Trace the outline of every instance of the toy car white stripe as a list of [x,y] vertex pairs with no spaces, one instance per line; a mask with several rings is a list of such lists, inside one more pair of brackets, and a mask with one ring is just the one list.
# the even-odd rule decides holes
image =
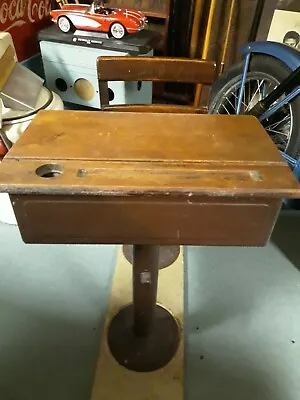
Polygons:
[[79,26],[80,27],[84,26],[87,27],[96,28],[101,26],[102,24],[99,23],[93,20],[86,17],[81,16],[67,15],[67,16],[71,21],[75,27]]

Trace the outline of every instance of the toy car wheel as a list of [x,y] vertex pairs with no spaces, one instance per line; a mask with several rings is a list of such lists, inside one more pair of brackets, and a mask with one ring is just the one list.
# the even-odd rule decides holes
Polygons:
[[121,39],[125,36],[126,32],[125,28],[122,24],[118,23],[115,23],[111,25],[110,32],[111,36],[115,38],[116,39]]
[[58,26],[60,30],[64,33],[68,33],[74,31],[74,28],[71,22],[67,17],[63,16],[58,18]]

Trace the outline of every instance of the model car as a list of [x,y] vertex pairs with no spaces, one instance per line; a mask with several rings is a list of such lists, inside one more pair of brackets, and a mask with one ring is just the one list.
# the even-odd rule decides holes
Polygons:
[[142,12],[134,10],[122,8],[109,8],[104,6],[102,2],[95,1],[90,5],[68,4],[57,10],[51,11],[52,21],[57,24],[60,30],[65,33],[75,31],[76,29],[100,32],[104,32],[117,39],[122,39],[126,33],[132,34],[144,29],[147,21],[145,16]]

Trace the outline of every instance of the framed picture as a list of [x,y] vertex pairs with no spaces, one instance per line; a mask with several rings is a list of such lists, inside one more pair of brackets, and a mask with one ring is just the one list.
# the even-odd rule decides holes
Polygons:
[[[264,5],[262,14],[260,19],[260,23],[258,29],[256,40],[271,40],[278,41],[282,42],[282,40],[269,39],[268,37],[272,24],[274,27],[273,20],[274,16],[276,21],[278,21],[278,15],[277,11],[284,11],[294,13],[300,13],[300,0],[264,0]],[[295,18],[295,14],[288,17],[286,13],[284,18],[288,19],[288,18],[292,19]],[[280,26],[279,22],[274,22],[279,28]],[[285,14],[280,14],[283,16]]]
[[280,42],[300,50],[300,12],[295,12],[283,10],[275,10],[267,38],[267,40],[273,41]]

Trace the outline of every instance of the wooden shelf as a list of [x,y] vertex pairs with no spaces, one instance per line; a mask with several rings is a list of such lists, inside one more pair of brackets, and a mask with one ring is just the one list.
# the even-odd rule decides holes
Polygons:
[[161,38],[155,46],[155,50],[160,50],[161,52],[164,48],[166,37],[167,31],[166,33],[166,28],[164,23],[159,23],[151,21],[149,21],[147,25],[146,29],[149,30],[155,31],[160,33],[161,37]]
[[149,21],[145,29],[152,30],[159,32],[161,35],[165,35],[166,33],[165,25],[161,23],[157,23],[157,22],[150,20],[152,21]]
[[148,17],[152,17],[166,20],[169,16],[169,0],[165,0],[165,2],[155,1],[151,0],[143,0],[138,2],[134,0],[109,0],[108,5],[110,6],[124,8],[132,8],[140,11]]
[[147,10],[139,10],[143,13],[148,17],[152,17],[162,19],[167,19],[169,15],[167,14],[169,13],[162,12],[158,12]]
[[129,8],[138,10],[142,12],[147,18],[149,22],[147,28],[161,33],[162,38],[161,38],[160,42],[155,45],[155,50],[159,50],[162,54],[166,54],[166,49],[170,13],[171,13],[171,0],[107,0],[107,6],[112,7]]

